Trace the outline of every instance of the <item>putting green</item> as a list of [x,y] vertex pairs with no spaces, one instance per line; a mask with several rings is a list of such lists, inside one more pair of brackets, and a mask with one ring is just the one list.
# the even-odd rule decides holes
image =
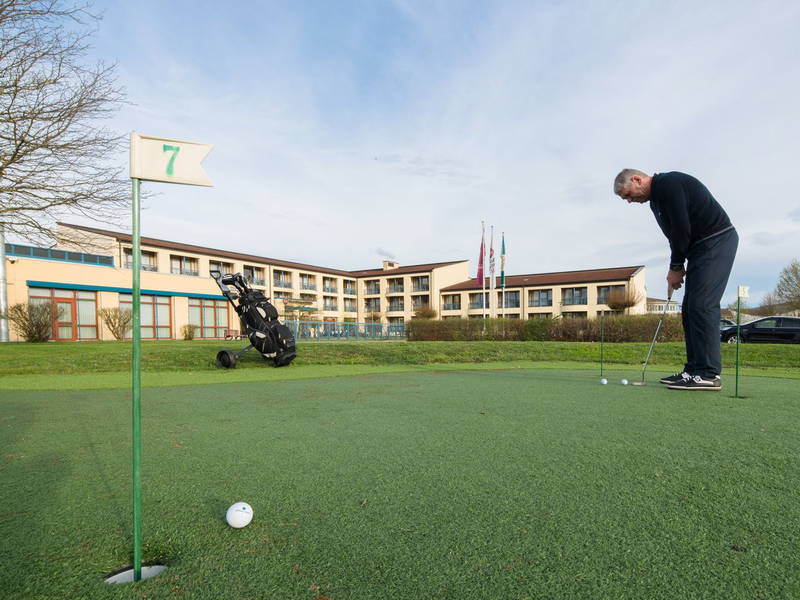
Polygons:
[[[732,398],[732,387],[720,393],[670,391],[654,382],[641,388],[618,385],[619,377],[635,378],[633,371],[610,371],[608,387],[599,385],[597,373],[585,371],[520,369],[503,371],[436,371],[292,381],[153,388],[143,391],[143,532],[145,561],[168,564],[168,571],[138,584],[107,586],[102,575],[130,563],[130,399],[127,391],[2,392],[1,398],[0,589],[7,598],[320,598],[699,598],[800,598],[797,540],[800,536],[799,398],[796,380],[763,377],[742,382],[743,399]],[[238,499],[252,504],[256,517],[248,528],[233,531],[223,523],[226,507]]]

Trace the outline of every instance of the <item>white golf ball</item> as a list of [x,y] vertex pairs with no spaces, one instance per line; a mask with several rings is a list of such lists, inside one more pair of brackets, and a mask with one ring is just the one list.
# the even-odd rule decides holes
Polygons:
[[623,379],[620,381],[621,385],[628,385],[628,383],[629,383],[627,379]]
[[237,502],[229,507],[226,514],[226,522],[233,528],[242,528],[248,525],[253,520],[253,510],[251,506],[244,502]]
[[606,378],[602,378],[601,377],[600,382],[602,385],[607,385],[608,381]]

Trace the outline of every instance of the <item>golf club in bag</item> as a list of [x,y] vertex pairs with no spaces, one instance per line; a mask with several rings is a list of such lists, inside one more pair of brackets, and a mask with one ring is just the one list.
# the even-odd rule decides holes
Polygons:
[[[260,291],[252,289],[242,274],[223,274],[217,270],[211,270],[211,274],[225,297],[230,301],[239,317],[250,344],[238,352],[222,349],[216,356],[217,365],[224,368],[233,368],[240,356],[254,348],[267,359],[271,359],[276,367],[287,366],[296,356],[295,338],[290,329],[279,322],[277,309]],[[234,290],[227,286],[233,286]]]

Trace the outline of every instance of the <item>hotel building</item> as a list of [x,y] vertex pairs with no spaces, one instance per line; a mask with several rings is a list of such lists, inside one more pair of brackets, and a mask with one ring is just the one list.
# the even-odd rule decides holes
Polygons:
[[[480,282],[468,277],[468,260],[402,266],[393,261],[383,261],[381,268],[347,271],[145,237],[141,238],[141,318],[143,339],[180,339],[183,325],[196,325],[198,338],[221,338],[240,329],[237,316],[209,274],[211,270],[244,273],[254,287],[272,299],[282,319],[294,320],[303,312],[305,319],[331,323],[364,322],[371,319],[390,324],[405,324],[419,308],[433,308],[438,318],[471,318],[489,316],[516,318],[595,316],[610,309],[604,302],[613,290],[633,289],[642,300],[627,311],[634,314],[646,312],[644,268],[640,266],[506,277],[505,309],[500,289],[485,293],[482,306]],[[58,223],[59,233],[82,237],[79,245],[60,244],[51,249],[6,243],[6,275],[9,306],[17,303],[50,301],[54,308],[52,340],[113,340],[99,315],[102,308],[131,307],[132,235],[85,226]],[[9,325],[12,340],[20,340],[13,324]]]

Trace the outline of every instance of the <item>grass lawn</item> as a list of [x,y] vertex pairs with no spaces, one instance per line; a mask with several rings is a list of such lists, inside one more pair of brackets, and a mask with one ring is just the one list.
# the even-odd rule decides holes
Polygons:
[[[494,368],[552,366],[599,370],[599,343],[540,342],[301,342],[298,347],[298,357],[289,368],[274,369],[255,350],[242,356],[234,370],[226,371],[215,367],[215,354],[222,348],[243,348],[247,342],[213,341],[173,341],[143,342],[142,347],[143,386],[152,386],[259,381],[367,374],[449,368]],[[0,344],[0,390],[29,389],[53,389],[118,388],[130,386],[131,343],[105,342],[78,343],[24,344]],[[800,345],[748,345],[740,347],[743,374],[800,378]],[[638,377],[649,343],[619,343],[604,345],[605,364],[629,369],[629,375]],[[661,343],[656,345],[649,367],[652,373],[673,373],[683,365],[684,347],[682,343]],[[735,346],[726,344],[722,346],[724,375],[730,382],[735,362]]]
[[[646,387],[600,386],[594,371],[547,369],[464,371],[431,368],[427,371],[302,380],[149,388],[143,392],[143,508],[145,560],[167,563],[168,572],[138,584],[107,586],[102,575],[130,563],[130,400],[128,390],[3,391],[0,395],[0,592],[3,598],[367,599],[680,598],[768,599],[800,597],[800,469],[800,402],[797,379],[762,377],[738,400],[729,394],[673,392],[655,383]],[[253,505],[256,519],[244,530],[231,530],[223,523],[226,506],[241,499]],[[609,374],[614,382],[630,369]]]

